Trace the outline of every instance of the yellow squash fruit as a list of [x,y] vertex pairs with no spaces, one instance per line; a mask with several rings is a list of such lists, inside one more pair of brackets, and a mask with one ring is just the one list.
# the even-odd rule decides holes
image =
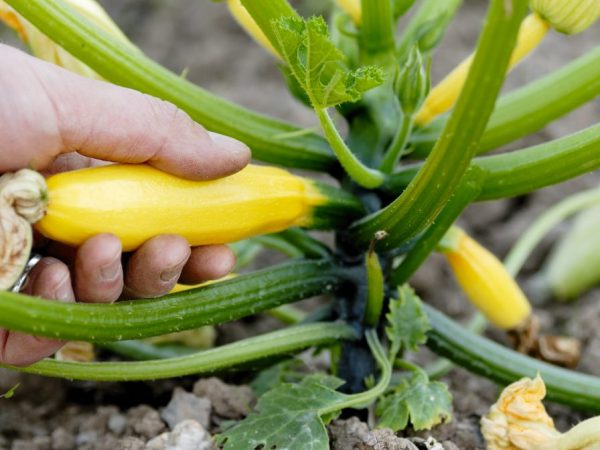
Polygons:
[[[100,79],[99,75],[47,37],[28,21],[2,0],[0,0],[0,20],[16,31],[22,41],[30,47],[33,54],[39,58],[57,65],[86,77]],[[123,43],[133,47],[133,45],[101,6],[94,0],[66,0],[66,3],[85,18],[104,31],[119,39]]]
[[456,234],[453,239],[453,244],[443,250],[459,284],[469,299],[486,317],[489,321],[500,328],[507,330],[513,329],[525,324],[531,313],[531,305],[515,281],[498,258],[461,230],[455,229]]
[[124,250],[133,250],[154,236],[167,233],[182,235],[193,246],[233,242],[250,236],[279,231],[293,226],[324,227],[339,225],[356,216],[361,207],[351,196],[333,188],[274,167],[250,165],[234,175],[211,181],[192,181],[179,178],[145,165],[111,165],[57,174],[47,179],[48,199],[46,215],[35,227],[46,237],[75,247],[97,233],[112,233],[121,240]]
[[[431,90],[420,110],[415,117],[415,123],[421,126],[425,126],[439,115],[445,113],[453,107],[460,94],[465,82],[473,60],[473,54],[461,63],[437,85]],[[515,66],[533,50],[538,46],[548,32],[550,25],[537,14],[531,14],[522,23],[517,40],[517,43],[513,51],[509,64],[509,71]]]

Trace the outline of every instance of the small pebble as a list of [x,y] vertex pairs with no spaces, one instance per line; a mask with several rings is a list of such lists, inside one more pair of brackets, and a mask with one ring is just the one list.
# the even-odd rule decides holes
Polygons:
[[146,450],[214,450],[214,446],[210,435],[201,424],[193,420],[186,420],[176,425],[172,432],[166,432],[148,442],[146,446]]
[[51,437],[52,445],[52,450],[70,450],[75,449],[75,444],[76,444],[74,435],[66,430],[65,428],[61,427],[55,429],[52,433]]
[[200,423],[204,428],[208,428],[210,424],[211,405],[211,401],[206,398],[200,398],[193,394],[187,392],[180,388],[175,388],[172,398],[168,405],[161,411],[161,418],[168,424],[170,429],[174,429],[176,425],[186,420],[194,420]]
[[125,416],[119,413],[115,413],[110,416],[108,420],[107,426],[110,431],[114,434],[118,436],[122,435],[125,431],[127,426],[127,420]]
[[166,429],[165,425],[156,410],[147,405],[141,405],[130,409],[127,413],[128,425],[133,433],[138,435],[143,438],[150,439],[158,435]]

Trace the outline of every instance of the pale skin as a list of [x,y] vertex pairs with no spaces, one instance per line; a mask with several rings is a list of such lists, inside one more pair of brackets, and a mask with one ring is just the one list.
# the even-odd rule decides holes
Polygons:
[[[231,138],[208,132],[171,104],[135,91],[84,78],[0,44],[0,173],[29,167],[47,174],[114,162],[123,163],[145,163],[167,172],[186,178],[198,180],[214,179],[237,172],[249,163],[250,151],[244,144]],[[130,298],[150,298],[168,293],[178,281],[193,284],[222,277],[231,271],[235,263],[235,255],[225,246],[219,245],[191,248],[183,237],[172,235],[156,236],[124,260],[119,240],[111,234],[94,236],[75,250],[53,243],[43,243],[47,256],[33,269],[23,291],[27,294],[65,302],[111,303],[123,296]],[[54,353],[65,343],[0,329],[0,363],[25,366]]]

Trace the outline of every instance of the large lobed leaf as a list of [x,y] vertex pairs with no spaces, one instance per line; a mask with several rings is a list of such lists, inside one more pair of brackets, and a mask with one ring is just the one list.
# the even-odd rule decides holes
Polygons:
[[323,374],[309,375],[297,384],[284,383],[265,393],[259,400],[255,412],[217,438],[217,444],[225,450],[252,450],[256,449],[299,450],[329,450],[328,436],[325,425],[334,416],[323,417],[322,411],[345,401],[349,397],[335,390],[344,382],[338,378]]
[[310,99],[315,108],[325,108],[359,100],[363,93],[383,82],[383,73],[380,69],[373,66],[367,66],[354,70],[350,70],[345,63],[345,56],[330,40],[326,22],[322,17],[313,17],[307,20],[296,17],[282,17],[272,23],[282,56],[288,65],[290,70]]

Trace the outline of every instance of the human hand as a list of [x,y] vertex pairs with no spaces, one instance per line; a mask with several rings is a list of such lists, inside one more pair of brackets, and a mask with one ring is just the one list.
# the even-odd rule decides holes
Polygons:
[[[0,90],[4,93],[0,99],[0,173],[29,167],[47,174],[112,162],[129,163],[146,163],[159,169],[185,178],[201,180],[217,178],[237,172],[249,162],[250,150],[239,141],[220,135],[208,132],[172,104],[132,90],[84,78],[0,44]],[[222,277],[232,270],[235,260],[233,253],[225,246],[215,245],[190,249],[186,240],[180,236],[166,235],[151,239],[129,257],[127,264],[122,264],[122,251],[120,241],[112,235],[99,235],[90,239],[77,249],[69,249],[54,243],[47,244],[47,256],[31,271],[23,293],[66,302],[114,302],[125,292],[128,297],[155,297],[169,292],[179,279],[189,284]],[[0,364],[27,365],[54,353],[64,343],[0,329]]]

